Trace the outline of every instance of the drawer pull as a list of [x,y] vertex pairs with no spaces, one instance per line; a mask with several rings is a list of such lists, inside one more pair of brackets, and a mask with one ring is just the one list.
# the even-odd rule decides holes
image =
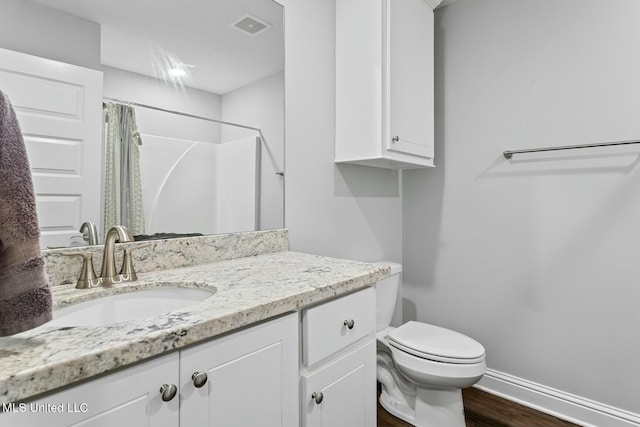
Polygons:
[[349,319],[344,321],[344,326],[345,326],[349,329],[353,329],[355,323],[353,319]]
[[170,401],[176,396],[177,392],[177,386],[173,384],[163,384],[160,389],[161,396],[163,401],[167,402]]
[[194,372],[192,376],[193,383],[196,388],[200,388],[204,386],[206,384],[208,377],[206,372]]
[[315,402],[316,404],[320,404],[323,400],[323,393],[321,392],[317,392],[319,393],[314,392],[311,397]]

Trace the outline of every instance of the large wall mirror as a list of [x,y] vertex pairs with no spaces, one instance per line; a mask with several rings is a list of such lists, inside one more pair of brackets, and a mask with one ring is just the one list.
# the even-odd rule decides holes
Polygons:
[[[99,76],[98,111],[91,125],[93,145],[74,149],[74,141],[48,136],[31,130],[33,116],[57,102],[62,106],[49,117],[57,127],[80,96],[68,88],[77,84],[55,87],[64,77],[45,77],[46,84],[23,83],[24,89],[13,88],[20,83],[18,76],[29,74],[29,57],[25,61],[26,70],[5,67],[22,67],[22,60],[0,55],[0,89],[8,94],[19,114],[36,186],[38,213],[43,236],[43,248],[86,244],[89,233],[80,234],[80,226],[88,220],[96,223],[99,244],[110,225],[126,223],[139,240],[198,234],[209,234],[282,228],[284,222],[284,11],[282,5],[272,0],[192,0],[181,2],[165,0],[113,0],[106,2],[79,0],[1,0],[3,12],[0,21],[0,48],[42,59],[41,65],[55,73],[56,64],[66,62],[90,70]],[[50,185],[76,173],[95,183],[78,197],[75,190],[60,190],[61,197],[54,197]],[[46,108],[27,106],[26,102],[46,104]],[[81,165],[71,165],[71,159],[84,158]],[[50,44],[38,33],[49,34]],[[64,166],[51,166],[54,159]],[[65,93],[71,93],[69,100],[63,99]]]

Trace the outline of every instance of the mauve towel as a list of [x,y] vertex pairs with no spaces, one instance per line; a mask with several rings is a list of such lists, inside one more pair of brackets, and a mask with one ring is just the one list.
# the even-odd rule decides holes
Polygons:
[[44,269],[44,261],[40,250],[38,225],[33,184],[25,146],[16,116],[8,97],[0,91],[0,336],[12,335],[38,326],[52,319],[52,302],[49,282]]

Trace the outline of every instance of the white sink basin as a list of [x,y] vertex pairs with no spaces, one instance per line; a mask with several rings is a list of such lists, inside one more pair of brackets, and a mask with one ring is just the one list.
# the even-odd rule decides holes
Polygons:
[[53,320],[45,325],[54,327],[75,326],[99,326],[151,317],[177,310],[202,301],[213,295],[214,290],[208,290],[193,288],[173,287],[175,288],[162,288],[146,289],[120,294],[102,297],[79,303],[57,310],[53,311]]

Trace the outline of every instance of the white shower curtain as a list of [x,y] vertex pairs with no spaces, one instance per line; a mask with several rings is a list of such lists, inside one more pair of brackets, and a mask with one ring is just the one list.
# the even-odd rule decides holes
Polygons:
[[142,143],[137,128],[134,108],[131,106],[108,102],[106,106],[106,157],[105,180],[105,209],[104,236],[113,225],[125,225],[133,235],[145,234],[145,225],[140,166],[140,152],[139,147]]

